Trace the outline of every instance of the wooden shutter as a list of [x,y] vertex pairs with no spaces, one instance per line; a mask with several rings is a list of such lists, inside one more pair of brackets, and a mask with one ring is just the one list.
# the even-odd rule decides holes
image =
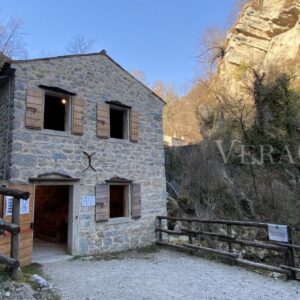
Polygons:
[[130,140],[133,142],[138,142],[138,113],[135,111],[131,111],[130,114]]
[[109,185],[107,184],[97,184],[96,187],[96,205],[95,218],[96,222],[107,221],[109,218]]
[[135,182],[132,186],[132,199],[131,206],[132,214],[132,218],[137,218],[141,217],[141,185],[136,183]]
[[43,125],[43,119],[44,101],[45,95],[44,90],[37,88],[28,88],[27,91],[26,112],[25,122],[25,126],[26,128],[37,129],[42,129]]
[[76,97],[75,96],[72,100],[72,133],[78,135],[83,135],[84,129],[84,101]]
[[110,134],[110,106],[107,104],[98,104],[97,111],[97,135],[99,138],[103,138],[108,139]]

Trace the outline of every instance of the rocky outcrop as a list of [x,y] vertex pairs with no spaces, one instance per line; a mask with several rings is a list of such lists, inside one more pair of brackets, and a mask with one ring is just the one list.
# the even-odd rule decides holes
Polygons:
[[216,94],[222,94],[226,91],[232,97],[237,99],[246,94],[253,81],[252,74],[252,69],[266,73],[285,72],[293,74],[295,78],[292,83],[299,89],[300,85],[300,0],[253,0],[246,3],[234,25],[228,33],[224,45],[219,45],[222,52],[218,66],[217,71],[204,81],[200,80],[180,101],[176,101],[166,106],[164,116],[165,122],[173,126],[164,126],[165,134],[182,138],[189,144],[199,143],[210,131],[212,121],[217,120],[223,116],[215,116],[210,113],[218,103],[216,103]]
[[232,29],[228,34],[226,44],[225,55],[219,66],[218,75],[219,80],[224,83],[230,92],[238,93],[243,91],[244,84],[244,74],[248,68],[254,67],[267,72],[271,67],[281,71],[293,72],[296,75],[300,75],[300,0],[253,0],[248,3],[241,12],[240,16]]

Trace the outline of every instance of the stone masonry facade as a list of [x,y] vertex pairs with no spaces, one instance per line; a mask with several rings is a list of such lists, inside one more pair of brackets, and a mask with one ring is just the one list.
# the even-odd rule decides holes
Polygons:
[[[95,207],[83,207],[79,204],[79,214],[76,220],[78,228],[77,242],[73,254],[85,255],[108,252],[121,251],[132,248],[142,247],[153,243],[155,239],[155,215],[166,214],[166,197],[163,142],[162,115],[164,103],[148,89],[119,66],[105,54],[98,54],[71,56],[12,62],[11,67],[15,69],[13,109],[9,177],[10,183],[28,183],[28,179],[47,173],[58,173],[80,178],[80,197],[87,195],[95,195],[95,185],[111,178],[116,177],[125,178],[141,184],[141,217],[137,219],[127,219],[118,223],[111,219],[106,222],[95,222]],[[41,85],[58,87],[74,93],[85,102],[84,121],[84,132],[82,136],[74,135],[69,132],[57,132],[50,130],[37,130],[25,128],[25,117],[26,91],[28,87],[37,87]],[[139,136],[138,143],[133,143],[128,140],[106,139],[99,139],[96,135],[96,104],[114,100],[130,106],[139,113]],[[90,170],[83,172],[87,165],[87,158],[82,151],[90,153],[96,152],[92,162],[97,171]],[[2,142],[3,138],[1,135],[1,154],[2,158]]]
[[3,80],[0,86],[0,121],[1,119],[0,126],[0,180],[7,180],[7,172],[9,156],[10,148],[10,143],[11,133],[9,125],[11,120],[11,100],[13,93],[13,79],[8,77],[9,76],[4,76]]

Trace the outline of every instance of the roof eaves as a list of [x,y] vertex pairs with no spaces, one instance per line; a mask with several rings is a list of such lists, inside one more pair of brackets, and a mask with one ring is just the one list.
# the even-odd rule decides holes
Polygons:
[[38,58],[29,59],[17,60],[13,60],[10,62],[15,63],[23,63],[35,61],[50,60],[57,59],[68,58],[84,56],[95,56],[101,54],[98,52],[92,52],[94,53],[80,54],[76,54],[64,55],[48,57]]
[[58,56],[39,58],[20,60],[10,60],[10,63],[23,63],[35,61],[46,61],[54,59],[70,58],[74,57],[99,55],[99,54],[104,56],[110,60],[112,62],[118,67],[125,72],[132,78],[138,82],[145,88],[149,91],[157,98],[165,104],[166,104],[166,101],[159,96],[147,86],[142,82],[136,78],[125,69],[118,63],[107,54],[106,50],[103,49],[102,51],[98,52],[91,53],[85,54],[75,54]]

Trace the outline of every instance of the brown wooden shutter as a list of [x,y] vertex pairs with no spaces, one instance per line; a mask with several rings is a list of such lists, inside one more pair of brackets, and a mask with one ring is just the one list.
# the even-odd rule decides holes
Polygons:
[[97,135],[99,138],[103,138],[108,139],[110,135],[110,106],[107,104],[98,104],[97,111]]
[[28,88],[27,91],[26,112],[25,122],[25,126],[26,128],[37,129],[42,129],[43,125],[43,119],[44,101],[45,95],[44,90],[37,88]]
[[138,112],[134,111],[131,111],[130,114],[130,140],[133,142],[138,142]]
[[132,199],[131,206],[132,214],[132,218],[137,218],[141,217],[141,185],[136,183],[132,184]]
[[72,100],[72,133],[78,135],[83,135],[84,129],[84,102],[83,100],[76,97],[75,96]]
[[97,184],[96,187],[96,207],[95,216],[96,222],[107,221],[109,218],[109,185],[107,184]]

